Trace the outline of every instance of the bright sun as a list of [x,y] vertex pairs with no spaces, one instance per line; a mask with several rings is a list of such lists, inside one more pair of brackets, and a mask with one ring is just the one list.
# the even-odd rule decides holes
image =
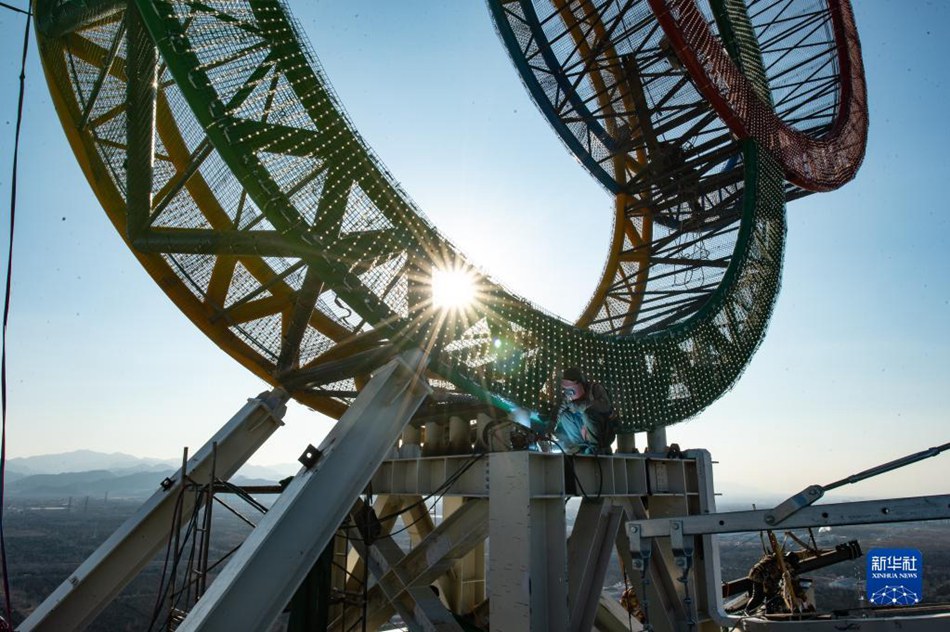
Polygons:
[[452,269],[448,270],[434,269],[431,282],[433,305],[438,308],[448,309],[465,307],[471,303],[475,295],[475,280],[469,271],[461,269]]

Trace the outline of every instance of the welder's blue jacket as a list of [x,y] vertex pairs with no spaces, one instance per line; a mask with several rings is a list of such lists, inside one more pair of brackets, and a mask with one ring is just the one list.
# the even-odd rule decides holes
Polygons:
[[610,445],[615,437],[615,414],[606,389],[597,382],[585,384],[585,396],[579,400],[563,403],[558,411],[554,434],[563,452],[574,454],[611,454]]
[[[574,454],[595,454],[599,451],[596,441],[584,438],[583,429],[591,424],[587,416],[582,410],[563,407],[559,415],[555,429],[556,440],[565,453]],[[588,430],[588,437],[596,436]]]

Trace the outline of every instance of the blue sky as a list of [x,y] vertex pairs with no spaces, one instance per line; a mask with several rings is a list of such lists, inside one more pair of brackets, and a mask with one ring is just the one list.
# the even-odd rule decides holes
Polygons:
[[[855,5],[867,74],[871,121],[867,157],[856,179],[841,190],[791,203],[783,288],[765,342],[734,389],[695,419],[668,429],[669,438],[684,447],[707,447],[718,462],[716,476],[727,496],[749,487],[788,495],[811,483],[827,483],[882,462],[950,440],[950,265],[947,191],[950,175],[944,156],[950,137],[945,115],[950,93],[948,46],[939,28],[950,21],[950,4],[877,0]],[[472,257],[515,290],[570,320],[580,312],[601,271],[610,235],[612,201],[564,149],[524,91],[481,2],[322,0],[295,3],[299,18],[352,119],[378,155],[431,219]],[[140,267],[110,225],[82,176],[52,110],[33,42],[28,68],[27,106],[22,145],[9,349],[9,455],[24,456],[83,448],[175,459],[186,444],[194,451],[251,396],[267,388],[190,325]],[[22,17],[3,10],[0,19],[0,222],[8,222],[10,174]],[[945,494],[950,473],[950,454],[838,492],[834,497]],[[317,444],[330,423],[296,405],[286,417],[287,425],[251,461],[262,464],[294,461],[307,443]]]

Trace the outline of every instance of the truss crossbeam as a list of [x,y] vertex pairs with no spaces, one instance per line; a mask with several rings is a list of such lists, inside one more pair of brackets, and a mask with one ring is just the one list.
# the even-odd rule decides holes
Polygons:
[[125,8],[127,4],[126,0],[86,0],[82,2],[55,2],[51,0],[37,2],[37,28],[44,35],[48,37],[59,37],[76,31],[96,22],[110,17]]
[[[387,621],[395,608],[407,623],[415,618],[424,619],[425,626],[445,619],[445,607],[430,600],[435,595],[428,586],[449,570],[455,562],[487,537],[488,506],[486,501],[472,501],[463,505],[460,509],[447,518],[406,556],[390,537],[383,538],[372,546],[370,552],[370,567],[377,579],[377,586],[368,594],[367,615],[367,629],[375,629]],[[443,629],[453,629],[458,625],[453,620]],[[405,603],[415,604],[410,610]],[[358,549],[364,549],[357,543]]]

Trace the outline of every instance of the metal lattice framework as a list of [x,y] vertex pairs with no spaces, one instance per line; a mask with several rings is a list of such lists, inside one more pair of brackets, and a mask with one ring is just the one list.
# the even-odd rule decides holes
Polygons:
[[[696,414],[733,385],[761,340],[780,284],[786,196],[803,192],[785,182],[783,157],[752,136],[739,141],[695,78],[672,27],[660,22],[646,1],[488,2],[503,39],[541,108],[570,148],[616,197],[614,244],[599,288],[576,326],[539,309],[485,276],[428,222],[362,140],[340,105],[300,30],[280,0],[38,0],[39,43],[53,99],[78,160],[112,222],[162,289],[216,343],[260,377],[287,388],[301,401],[332,416],[340,416],[373,367],[407,346],[426,350],[432,375],[504,410],[520,406],[544,411],[553,396],[552,379],[563,366],[579,365],[610,388],[627,432],[665,426]],[[815,72],[822,80],[785,83],[774,111],[814,138],[838,128],[836,112],[853,102],[821,55],[816,72],[804,60],[779,54],[789,37],[763,37],[779,22],[790,32],[801,32],[784,21],[788,2],[714,2],[703,23],[764,104],[769,102],[769,84],[788,74]],[[431,281],[434,270],[464,270],[476,281],[476,299],[464,309],[443,310],[432,304]],[[835,12],[800,20],[825,28]]]

